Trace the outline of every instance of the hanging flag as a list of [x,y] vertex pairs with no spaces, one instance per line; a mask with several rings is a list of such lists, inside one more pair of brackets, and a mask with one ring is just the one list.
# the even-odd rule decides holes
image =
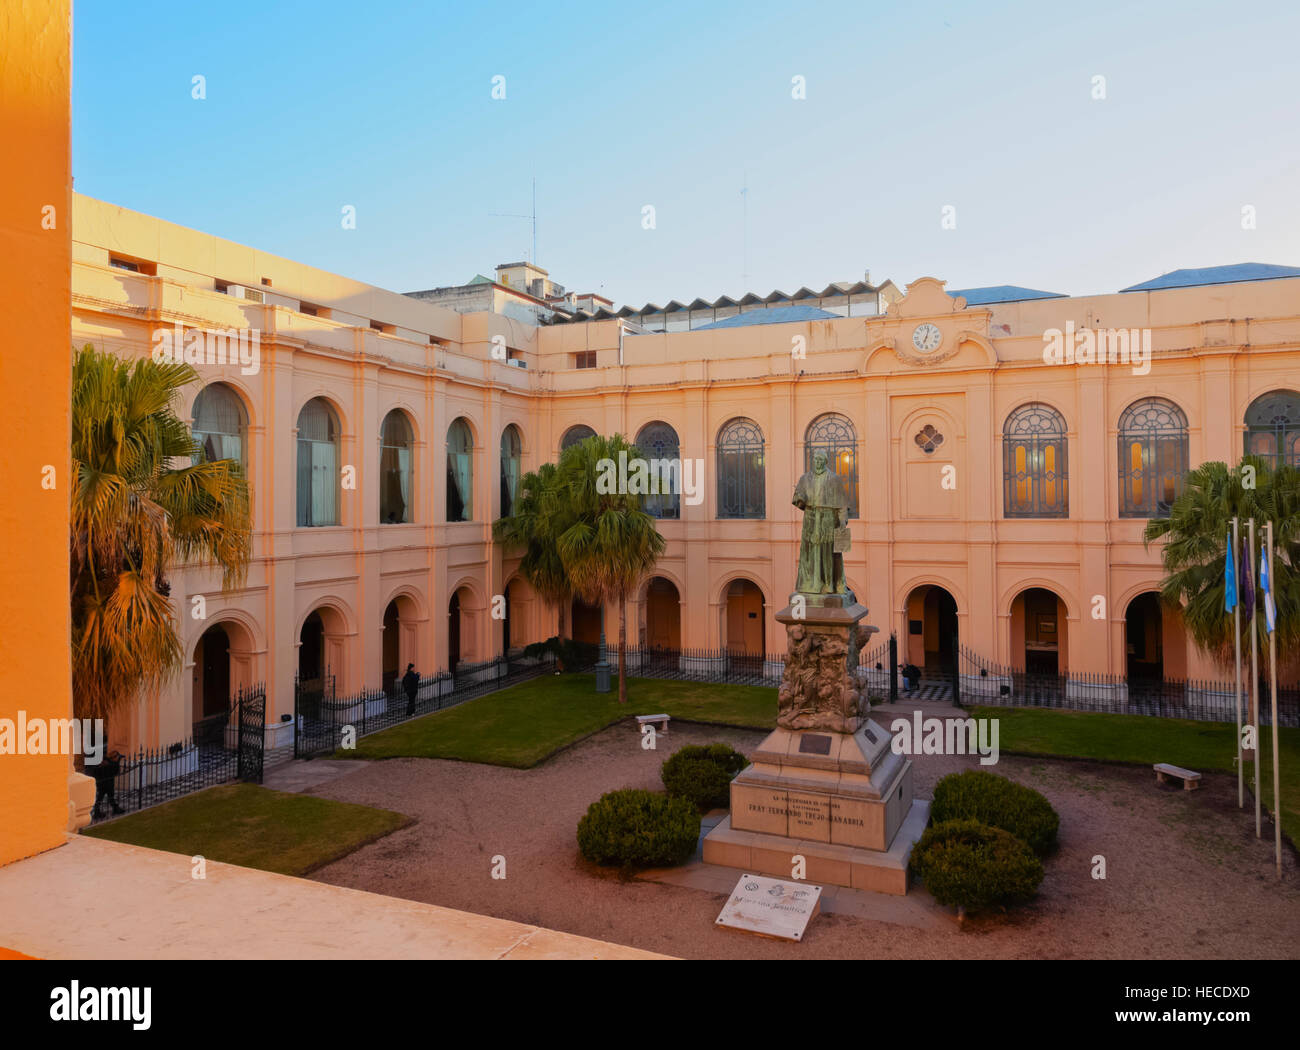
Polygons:
[[1275,623],[1275,606],[1271,590],[1266,551],[1265,547],[1261,547],[1260,556],[1260,587],[1265,612],[1266,630],[1271,633],[1274,629]]
[[1235,568],[1231,529],[1229,529],[1226,547],[1225,564],[1225,611],[1231,613],[1236,609],[1238,602],[1237,579]]
[[1243,536],[1242,541],[1243,549],[1240,561],[1240,579],[1239,588],[1240,598],[1245,614],[1249,617],[1254,615],[1255,607],[1255,593],[1252,569],[1247,537]]

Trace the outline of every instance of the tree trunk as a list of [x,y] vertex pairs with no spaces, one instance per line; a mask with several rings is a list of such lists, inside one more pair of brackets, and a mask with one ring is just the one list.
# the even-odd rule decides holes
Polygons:
[[625,598],[620,598],[619,611],[619,702],[622,704],[627,702],[626,684],[626,602]]

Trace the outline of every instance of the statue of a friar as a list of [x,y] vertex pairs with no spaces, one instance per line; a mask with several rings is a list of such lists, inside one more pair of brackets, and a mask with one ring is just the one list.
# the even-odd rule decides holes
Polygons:
[[832,594],[843,590],[842,552],[847,549],[847,530],[848,502],[843,479],[829,469],[826,453],[818,450],[813,457],[813,469],[803,474],[795,487],[792,503],[804,513],[796,585],[796,591],[808,594]]

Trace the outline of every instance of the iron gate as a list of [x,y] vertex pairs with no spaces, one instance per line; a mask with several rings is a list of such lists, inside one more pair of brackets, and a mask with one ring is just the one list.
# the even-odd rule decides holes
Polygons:
[[248,690],[240,689],[235,702],[237,725],[237,776],[241,781],[262,783],[264,767],[266,695],[264,687],[258,686]]

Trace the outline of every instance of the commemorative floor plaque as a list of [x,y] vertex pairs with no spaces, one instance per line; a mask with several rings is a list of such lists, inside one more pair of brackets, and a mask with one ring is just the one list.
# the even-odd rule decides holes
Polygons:
[[797,941],[801,940],[811,919],[820,913],[821,887],[798,880],[780,880],[747,873],[741,876],[732,894],[716,920],[717,925],[776,938]]

